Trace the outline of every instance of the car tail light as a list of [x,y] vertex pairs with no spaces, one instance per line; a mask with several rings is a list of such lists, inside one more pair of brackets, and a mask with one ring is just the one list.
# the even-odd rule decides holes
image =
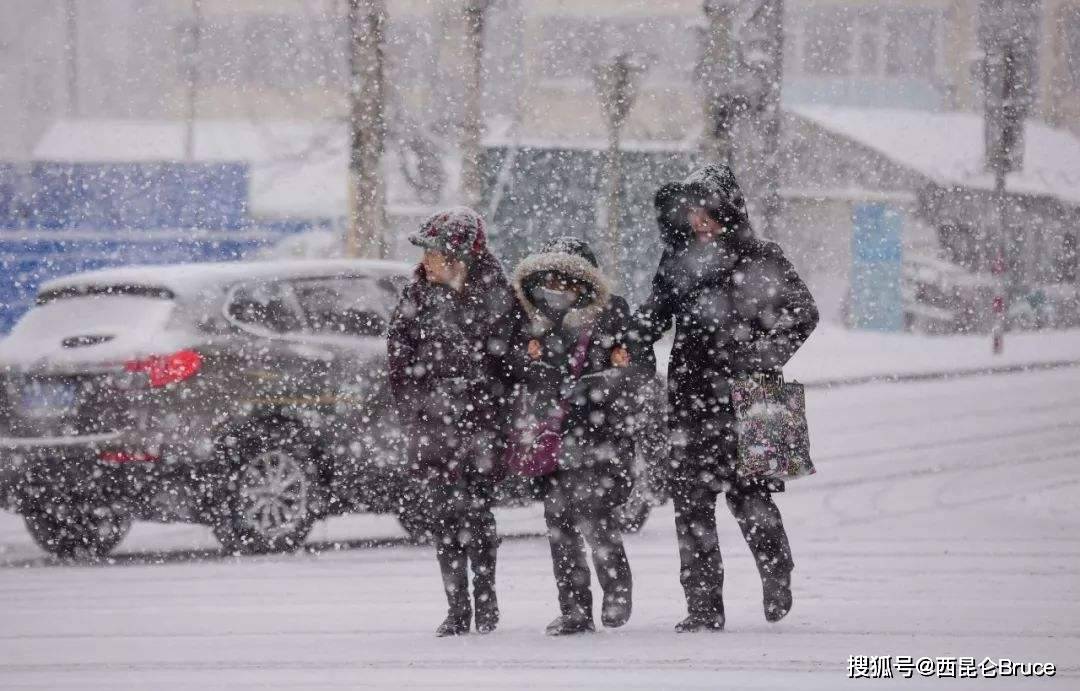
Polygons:
[[198,373],[202,365],[202,356],[194,350],[182,350],[168,355],[156,355],[141,359],[125,362],[125,369],[130,372],[145,372],[148,376],[150,387],[158,388],[183,381]]
[[151,462],[160,460],[160,455],[135,451],[111,450],[101,451],[98,456],[99,460],[103,462],[119,464],[121,463],[144,462]]

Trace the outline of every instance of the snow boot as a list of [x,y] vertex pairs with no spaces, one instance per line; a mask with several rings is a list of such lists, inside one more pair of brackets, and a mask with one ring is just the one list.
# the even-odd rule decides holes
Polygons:
[[561,615],[551,622],[545,629],[545,634],[551,636],[559,636],[572,635],[590,632],[595,632],[595,626],[591,616],[587,616],[583,614],[578,614],[574,615]]
[[678,633],[716,632],[723,631],[725,624],[725,618],[723,613],[717,614],[691,614],[675,626],[675,631]]
[[436,636],[441,637],[459,635],[470,632],[472,613],[468,589],[468,580],[465,549],[449,540],[442,539],[437,545],[436,552],[448,605],[448,615],[436,630]]
[[448,614],[445,620],[440,624],[435,633],[436,637],[446,637],[467,634],[470,630],[471,616],[471,612],[458,612]]
[[483,594],[477,594],[475,601],[475,624],[477,632],[483,634],[491,633],[496,629],[500,616],[497,600],[493,590]]
[[601,616],[601,621],[604,626],[610,628],[616,628],[625,625],[630,619],[632,607],[630,591],[604,594]]
[[475,624],[477,632],[484,634],[493,632],[499,621],[499,611],[498,602],[495,590],[495,576],[497,542],[469,552],[473,575],[472,581],[474,601]]
[[763,606],[766,620],[771,623],[778,622],[786,616],[793,606],[793,597],[790,587],[790,575],[786,576],[771,576],[763,578],[762,582],[763,590]]

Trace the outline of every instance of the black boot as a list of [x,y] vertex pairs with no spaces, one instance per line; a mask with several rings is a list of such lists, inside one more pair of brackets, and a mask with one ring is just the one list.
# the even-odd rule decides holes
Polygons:
[[601,616],[601,621],[604,626],[610,628],[616,628],[625,625],[630,619],[632,607],[631,595],[629,590],[621,591],[604,595]]
[[443,637],[469,633],[472,617],[472,612],[469,600],[466,558],[465,550],[453,540],[440,538],[436,547],[436,551],[448,604],[448,615],[436,630],[436,636]]
[[553,636],[560,636],[580,634],[595,631],[595,626],[592,617],[579,612],[575,614],[559,616],[548,625],[545,630],[546,635]]
[[766,620],[772,623],[778,622],[786,616],[793,606],[793,598],[790,586],[790,575],[785,576],[767,576],[762,579],[763,593],[763,604]]
[[494,589],[483,594],[477,593],[475,601],[475,623],[477,632],[483,634],[491,633],[496,629],[500,616],[497,600]]
[[691,614],[675,626],[676,633],[695,633],[705,631],[723,631],[725,623],[725,616],[720,612],[719,614]]
[[445,637],[461,635],[469,633],[471,621],[471,611],[450,613],[437,628],[435,634],[438,637]]
[[500,617],[497,597],[495,589],[496,543],[471,552],[470,557],[473,574],[473,585],[475,624],[477,632],[484,634],[493,632],[496,628]]
[[694,633],[704,631],[723,631],[725,624],[725,613],[721,587],[711,588],[705,588],[687,590],[689,610],[689,616],[675,626],[676,633]]

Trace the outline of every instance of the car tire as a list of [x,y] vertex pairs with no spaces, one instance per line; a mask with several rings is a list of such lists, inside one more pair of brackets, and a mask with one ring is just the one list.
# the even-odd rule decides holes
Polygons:
[[107,505],[97,506],[87,503],[30,508],[23,513],[24,522],[34,542],[45,551],[64,559],[93,559],[106,556],[124,539],[131,527],[131,518],[121,508]]
[[315,448],[306,438],[303,428],[297,425],[277,421],[273,424],[261,425],[251,430],[228,452],[230,472],[213,526],[214,535],[228,552],[243,554],[277,553],[295,551],[303,545],[315,520],[318,483],[315,471]]

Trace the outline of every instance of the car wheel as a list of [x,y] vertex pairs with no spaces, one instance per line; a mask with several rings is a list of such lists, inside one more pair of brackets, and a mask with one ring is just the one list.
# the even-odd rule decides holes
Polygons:
[[629,499],[623,504],[617,507],[614,512],[615,521],[623,533],[638,533],[646,522],[652,510],[652,506],[641,491],[633,491]]
[[61,558],[90,559],[107,556],[123,539],[131,528],[131,519],[121,508],[112,506],[95,506],[88,504],[72,504],[32,508],[24,513],[24,522],[34,542],[44,550]]
[[313,448],[305,441],[299,428],[289,426],[261,427],[232,453],[234,463],[220,515],[214,526],[214,533],[225,549],[231,552],[249,554],[292,551],[302,547],[316,517],[313,508],[317,484],[313,470]]

